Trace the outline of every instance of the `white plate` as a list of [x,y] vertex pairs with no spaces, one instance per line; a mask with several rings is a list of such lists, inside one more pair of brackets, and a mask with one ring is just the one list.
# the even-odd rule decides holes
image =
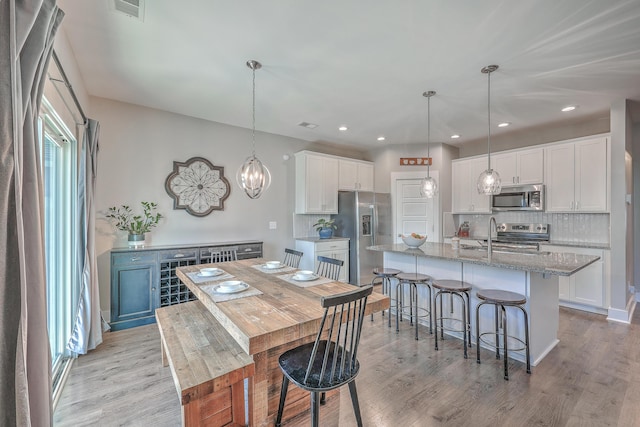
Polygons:
[[213,267],[215,268],[205,268],[201,269],[198,273],[198,276],[203,277],[211,277],[218,276],[224,273],[225,272],[221,269],[217,268]]
[[292,277],[293,280],[300,281],[310,281],[318,279],[319,276],[315,275],[300,277],[296,274],[295,273]]
[[245,290],[249,288],[249,285],[243,282],[239,281],[227,281],[221,283],[213,288],[214,292],[228,294],[240,292]]
[[272,265],[268,264],[264,264],[263,267],[263,268],[268,269],[280,269],[285,267],[285,265],[284,264]]

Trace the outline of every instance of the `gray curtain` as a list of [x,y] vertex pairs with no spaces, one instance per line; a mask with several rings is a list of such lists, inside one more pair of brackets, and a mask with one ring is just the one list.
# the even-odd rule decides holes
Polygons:
[[75,323],[68,347],[69,350],[77,354],[85,354],[89,350],[96,348],[102,341],[103,326],[107,323],[102,321],[100,309],[99,288],[95,250],[95,213],[94,196],[97,167],[99,124],[96,120],[88,119],[84,129],[80,162],[79,183],[78,189],[79,199],[78,207],[79,215],[79,241],[78,262],[80,273],[80,293]]
[[43,183],[40,166],[41,162],[37,139],[37,116],[41,101],[45,75],[52,49],[54,36],[64,14],[57,8],[55,0],[0,0],[0,326],[0,426],[49,426],[52,422],[51,381],[51,365],[47,325],[46,284],[45,279]]

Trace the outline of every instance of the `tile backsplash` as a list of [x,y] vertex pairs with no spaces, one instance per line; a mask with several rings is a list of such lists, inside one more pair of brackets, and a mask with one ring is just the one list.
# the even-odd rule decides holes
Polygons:
[[330,219],[329,215],[300,214],[299,214],[293,213],[293,238],[300,238],[316,236],[319,234],[313,226],[320,218]]
[[[610,229],[610,214],[598,214],[527,212],[515,212],[500,212],[492,214],[498,223],[545,223],[550,225],[550,239],[556,241],[583,243],[609,243]],[[488,231],[489,214],[460,214],[454,215],[455,229],[464,221],[468,221],[470,225],[470,235],[479,238],[486,238]]]

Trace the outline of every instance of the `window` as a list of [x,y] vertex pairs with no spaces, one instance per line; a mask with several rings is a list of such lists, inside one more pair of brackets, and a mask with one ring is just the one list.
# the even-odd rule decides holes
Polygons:
[[44,203],[45,213],[44,218],[47,303],[48,317],[47,322],[52,360],[54,398],[55,402],[59,388],[60,380],[72,356],[66,347],[71,335],[79,294],[79,277],[77,257],[78,253],[77,232],[77,178],[78,146],[77,141],[46,99],[44,98],[39,119],[40,135],[40,147],[42,155],[42,171],[44,183]]

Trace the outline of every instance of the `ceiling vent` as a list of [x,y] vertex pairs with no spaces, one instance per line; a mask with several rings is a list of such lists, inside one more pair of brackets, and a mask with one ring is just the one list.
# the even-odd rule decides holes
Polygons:
[[120,13],[127,15],[129,17],[134,18],[141,21],[144,21],[144,0],[109,0],[110,5],[113,10]]
[[319,126],[316,124],[311,123],[307,122],[301,122],[297,125],[310,129],[314,129]]

